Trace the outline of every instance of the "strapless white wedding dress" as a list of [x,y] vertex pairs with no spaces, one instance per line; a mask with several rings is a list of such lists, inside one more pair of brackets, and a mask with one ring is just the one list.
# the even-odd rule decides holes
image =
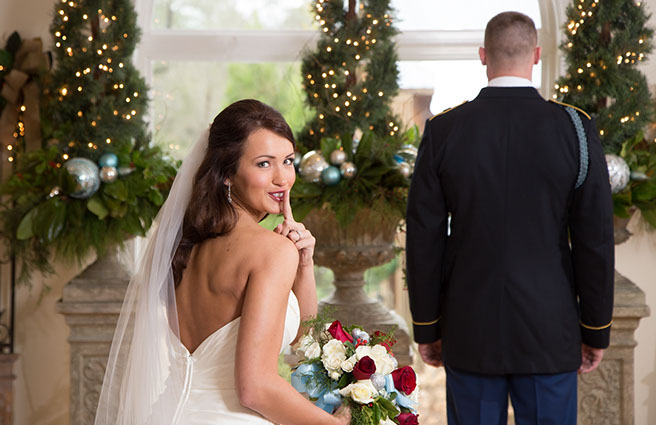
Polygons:
[[[272,423],[256,412],[242,406],[238,399],[234,374],[235,357],[240,318],[237,318],[216,331],[204,340],[192,355],[184,348],[186,370],[184,391],[177,417],[176,425],[231,425],[254,424],[263,425]],[[300,312],[298,302],[294,294],[290,292],[286,313],[283,338],[280,352],[294,340],[300,324]]]

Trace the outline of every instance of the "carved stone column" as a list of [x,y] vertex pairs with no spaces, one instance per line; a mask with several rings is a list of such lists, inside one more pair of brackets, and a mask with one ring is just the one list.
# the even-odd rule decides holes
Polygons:
[[112,339],[126,289],[131,275],[118,259],[116,254],[111,254],[98,260],[65,286],[62,297],[57,306],[58,312],[64,315],[70,330],[69,342],[71,359],[70,376],[70,425],[86,425],[93,424]]
[[[634,425],[634,349],[637,344],[633,336],[641,318],[648,316],[650,312],[645,300],[645,293],[628,279],[615,271],[615,295],[613,321],[610,345],[606,351],[602,362],[596,371],[580,376],[579,380],[578,421],[579,425]],[[627,220],[615,219],[615,237],[616,245],[626,241],[631,235],[626,229]]]
[[13,402],[14,398],[13,391],[13,382],[16,377],[14,374],[14,366],[19,356],[15,354],[0,354],[0,424],[5,425],[9,425],[13,424]]
[[376,330],[387,332],[396,326],[394,353],[400,365],[409,365],[412,361],[411,346],[408,328],[404,319],[393,311],[389,310],[378,301],[367,296],[364,290],[364,272],[369,268],[384,264],[395,257],[394,242],[398,222],[369,210],[361,210],[350,225],[344,229],[339,226],[332,211],[324,209],[312,211],[303,221],[317,239],[314,257],[316,264],[331,268],[335,276],[334,284],[336,288],[331,296],[319,302],[319,308],[330,306],[335,308],[335,318],[346,325],[356,324],[361,326],[370,333]]

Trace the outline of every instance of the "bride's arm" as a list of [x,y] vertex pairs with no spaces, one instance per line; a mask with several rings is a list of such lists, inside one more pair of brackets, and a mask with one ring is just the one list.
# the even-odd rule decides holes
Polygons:
[[289,292],[295,280],[299,258],[297,249],[290,241],[277,237],[264,242],[257,259],[257,264],[250,273],[242,310],[236,355],[235,374],[239,399],[242,405],[258,412],[273,422],[288,425],[335,425],[348,423],[345,419],[330,415],[307,400],[286,381],[278,375],[278,358],[283,335]]

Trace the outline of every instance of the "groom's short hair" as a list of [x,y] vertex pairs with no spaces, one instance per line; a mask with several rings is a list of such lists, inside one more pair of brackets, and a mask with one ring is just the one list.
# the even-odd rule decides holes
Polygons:
[[510,11],[501,13],[492,18],[488,23],[485,30],[484,46],[488,60],[494,64],[505,63],[513,63],[526,57],[532,54],[533,50],[537,45],[537,32],[533,20],[529,17],[521,13]]

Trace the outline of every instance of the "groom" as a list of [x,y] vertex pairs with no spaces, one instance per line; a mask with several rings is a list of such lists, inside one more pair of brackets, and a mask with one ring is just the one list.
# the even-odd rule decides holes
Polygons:
[[[505,424],[507,420],[507,401],[510,394],[517,425],[534,424],[576,425],[577,407],[577,373],[596,369],[609,342],[613,302],[614,252],[611,195],[605,158],[594,122],[584,111],[572,112],[581,121],[586,142],[582,145],[565,105],[545,101],[531,85],[532,68],[540,59],[536,28],[530,18],[514,11],[496,15],[486,26],[484,47],[478,50],[482,64],[486,66],[489,83],[474,100],[440,114],[427,121],[410,190],[407,212],[407,273],[415,339],[425,363],[446,368],[448,424]],[[579,152],[587,144],[589,160]],[[587,173],[579,173],[579,167],[587,165]]]

